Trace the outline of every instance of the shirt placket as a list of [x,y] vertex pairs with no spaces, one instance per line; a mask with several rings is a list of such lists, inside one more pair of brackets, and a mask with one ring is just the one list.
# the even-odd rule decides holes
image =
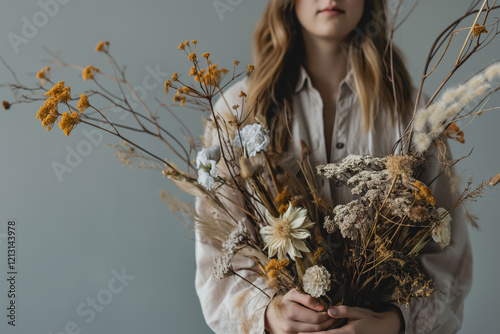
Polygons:
[[[311,116],[309,123],[309,131],[313,145],[313,149],[311,153],[312,162],[314,171],[316,170],[316,165],[325,164],[327,163],[326,156],[326,149],[324,131],[323,108],[323,102],[319,93],[313,86],[309,86],[309,104]],[[321,194],[327,198],[329,198],[330,190],[330,186],[328,180],[321,176],[316,175],[317,184]]]
[[[330,155],[331,163],[339,163],[346,157],[348,145],[348,133],[349,118],[350,114],[349,111],[352,106],[352,104],[349,87],[344,80],[339,87],[338,95],[336,101],[336,112],[331,142],[331,148]],[[339,201],[343,200],[345,190],[343,184],[338,180],[331,180],[329,183],[330,186],[329,193],[334,200]]]

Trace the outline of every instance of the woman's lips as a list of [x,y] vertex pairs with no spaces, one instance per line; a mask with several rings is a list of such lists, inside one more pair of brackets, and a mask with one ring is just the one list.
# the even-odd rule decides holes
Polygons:
[[337,15],[345,13],[345,11],[337,7],[333,6],[329,6],[321,10],[320,13],[324,13],[330,15]]

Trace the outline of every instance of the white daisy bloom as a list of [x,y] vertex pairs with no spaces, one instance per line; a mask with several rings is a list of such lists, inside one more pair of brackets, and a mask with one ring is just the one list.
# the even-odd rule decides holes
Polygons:
[[294,208],[290,202],[287,212],[277,218],[274,217],[266,210],[266,216],[269,226],[262,227],[260,231],[264,238],[265,245],[265,249],[269,248],[269,257],[273,257],[277,253],[278,259],[283,259],[288,254],[293,262],[296,257],[302,258],[301,252],[310,252],[303,240],[311,236],[311,234],[307,229],[313,226],[315,223],[310,221],[307,215],[307,210],[303,208]]

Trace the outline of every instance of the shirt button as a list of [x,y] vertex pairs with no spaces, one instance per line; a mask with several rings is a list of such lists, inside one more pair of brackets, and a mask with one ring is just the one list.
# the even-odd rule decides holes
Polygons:
[[345,148],[343,147],[346,145],[343,145],[345,144],[340,142],[336,144],[336,148],[339,149]]

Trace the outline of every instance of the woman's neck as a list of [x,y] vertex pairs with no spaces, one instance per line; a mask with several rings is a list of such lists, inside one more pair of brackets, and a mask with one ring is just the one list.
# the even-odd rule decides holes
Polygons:
[[305,58],[303,64],[312,80],[314,84],[327,85],[335,89],[345,77],[347,73],[347,58],[345,53],[341,48],[341,42],[320,38],[313,36],[308,36],[304,33]]

